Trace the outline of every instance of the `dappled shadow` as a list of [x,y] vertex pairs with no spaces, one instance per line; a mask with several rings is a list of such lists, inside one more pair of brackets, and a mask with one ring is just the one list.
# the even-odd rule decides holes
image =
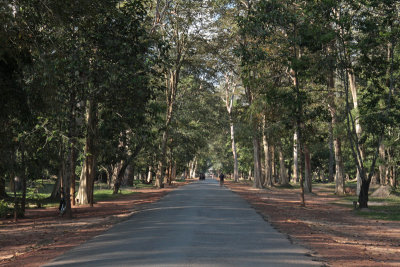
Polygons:
[[47,266],[194,266],[300,266],[321,265],[306,256],[308,251],[296,245],[292,245],[286,237],[275,230],[270,226],[243,200],[225,188],[220,186],[214,181],[203,181],[188,185],[172,192],[161,201],[148,207],[100,236],[66,254]]

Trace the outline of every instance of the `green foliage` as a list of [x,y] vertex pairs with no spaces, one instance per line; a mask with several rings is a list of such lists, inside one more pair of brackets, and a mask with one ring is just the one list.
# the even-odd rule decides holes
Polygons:
[[8,205],[8,203],[4,200],[0,200],[0,218],[5,218],[9,215],[12,210]]

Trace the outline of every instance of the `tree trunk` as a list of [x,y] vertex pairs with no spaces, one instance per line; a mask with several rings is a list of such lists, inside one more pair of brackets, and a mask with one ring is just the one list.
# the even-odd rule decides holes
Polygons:
[[175,64],[175,69],[170,69],[165,76],[166,80],[166,100],[167,106],[166,115],[165,128],[162,139],[161,147],[161,151],[156,174],[156,187],[161,188],[163,187],[163,176],[165,172],[166,154],[168,137],[169,133],[169,129],[173,114],[176,96],[179,81],[180,77],[180,71],[185,55],[185,51],[186,47],[184,42],[180,38],[178,31],[174,31],[175,37],[178,41],[182,41],[177,49]]
[[0,176],[0,200],[5,199],[8,197],[6,193],[5,186],[6,182],[5,181],[5,177],[1,175]]
[[171,162],[169,158],[168,161],[167,165],[168,165],[165,171],[164,180],[164,184],[170,184],[171,168]]
[[[233,118],[230,118],[230,125],[231,139],[232,149],[234,164],[234,173],[233,178],[235,182],[237,182],[239,181],[238,164],[238,160],[236,146],[234,130],[234,125],[232,119]],[[231,117],[231,114],[230,116]]]
[[173,165],[171,178],[174,182],[176,179],[176,174],[177,164],[175,160],[174,163],[174,165]]
[[[17,194],[15,186],[14,186],[13,190],[14,202],[14,222],[17,222],[18,216],[19,204],[17,196]],[[11,181],[12,179],[13,181],[13,177],[16,175],[12,175]]]
[[[76,111],[76,95],[75,90],[71,90],[70,99],[69,103],[70,107],[69,120],[69,129],[68,133],[69,141],[68,139],[69,145],[69,155],[68,159],[69,161],[69,165],[70,185],[69,183],[70,190],[69,194],[67,194],[70,200],[70,206],[75,206],[75,185],[76,181],[75,177],[77,153],[76,144],[77,146],[76,133],[77,118]],[[72,213],[68,209],[68,204],[67,206],[67,216],[72,217]]]
[[396,166],[392,166],[391,170],[392,169],[391,175],[390,178],[391,176],[390,182],[391,180],[391,185],[394,189],[395,188],[397,187],[396,172]]
[[62,170],[60,167],[59,173],[57,177],[57,179],[53,187],[52,192],[50,198],[51,199],[56,200],[54,199],[59,199],[61,194],[60,194],[62,174]]
[[299,180],[299,175],[298,160],[298,156],[299,146],[298,139],[298,135],[297,131],[294,132],[293,143],[293,180],[292,178],[293,183],[297,183]]
[[114,166],[110,165],[106,167],[104,167],[105,172],[106,170],[107,180],[107,184],[108,188],[112,188],[113,180],[113,167]]
[[257,136],[256,133],[253,136],[253,141],[254,169],[254,187],[257,188],[263,188],[263,185],[261,175],[261,169],[260,150],[260,144]]
[[335,163],[334,144],[334,134],[333,130],[332,119],[331,122],[329,124],[329,171],[328,182],[333,182],[334,180],[334,167]]
[[226,82],[225,87],[226,87],[225,94],[225,101],[226,107],[229,117],[231,139],[231,143],[232,149],[234,164],[234,171],[233,178],[235,182],[238,182],[239,178],[238,169],[238,163],[236,146],[235,139],[234,125],[232,117],[232,112],[234,97],[236,86],[232,80],[231,81],[231,76],[227,74],[225,77],[226,78]]
[[368,195],[370,183],[370,179],[367,180],[364,173],[361,173],[360,175],[363,182],[362,183],[358,200],[359,204],[359,208],[368,208]]
[[[349,85],[351,92],[353,101],[353,105],[356,112],[355,119],[356,134],[359,140],[359,137],[360,139],[362,133],[362,129],[358,119],[359,115],[358,106],[358,96],[355,78],[355,76],[352,70],[349,70],[348,75]],[[359,196],[361,188],[362,180],[358,167],[357,169],[357,196],[358,194]],[[363,159],[363,150],[362,146],[360,146],[360,150],[362,159]]]
[[153,179],[152,167],[150,164],[148,173],[147,178],[147,183],[150,184]]
[[116,180],[114,183],[113,190],[113,194],[118,194],[123,178],[125,174],[125,172],[130,162],[127,160],[122,160],[119,165],[118,171],[117,174]]
[[168,132],[166,129],[163,135],[161,147],[161,153],[160,158],[158,164],[156,175],[155,186],[158,188],[164,188],[163,181],[165,170],[165,160],[167,141],[168,136]]
[[289,183],[287,172],[287,170],[285,166],[284,156],[282,150],[281,146],[280,145],[277,147],[279,156],[280,170],[280,184],[283,185],[288,185]]
[[193,168],[192,177],[191,176],[192,179],[196,178],[197,169],[198,165],[198,162],[195,156],[195,160]]
[[85,148],[85,158],[81,176],[77,199],[79,199],[79,204],[83,205],[86,204],[90,204],[91,207],[93,207],[94,201],[93,197],[94,191],[94,184],[96,165],[96,149],[95,145],[97,122],[97,103],[91,99],[88,104],[87,115],[87,128]]
[[344,183],[344,168],[342,156],[341,145],[341,140],[337,131],[338,127],[337,114],[337,109],[335,99],[335,84],[334,79],[333,72],[331,72],[328,82],[329,93],[328,94],[328,106],[331,116],[331,123],[333,143],[334,148],[335,162],[336,169],[335,174],[335,193],[342,196],[345,192]]
[[341,140],[339,137],[335,136],[334,141],[335,162],[336,169],[335,172],[335,193],[339,195],[344,195],[345,191],[344,180],[345,176],[344,175],[344,168],[342,155],[341,146]]
[[304,146],[304,155],[305,177],[304,182],[305,182],[304,186],[305,192],[310,193],[312,192],[312,184],[311,165],[311,159],[310,152],[307,145],[305,143]]
[[275,155],[275,146],[273,145],[270,146],[271,158],[271,175],[273,182],[274,183],[278,183],[279,178],[278,176],[276,164]]
[[376,182],[382,185],[386,185],[387,184],[386,163],[386,159],[385,146],[381,141],[381,143],[379,146],[379,156],[380,160],[379,171],[379,181]]
[[65,201],[66,206],[64,214],[67,218],[72,218],[71,196],[70,194],[71,178],[71,169],[72,169],[70,164],[71,162],[71,155],[72,151],[70,146],[67,151],[68,156],[66,160],[66,164],[64,165],[65,171],[63,176],[62,187],[64,195]]
[[344,169],[342,157],[341,146],[341,142],[340,138],[336,137],[334,140],[335,152],[336,171],[335,178],[335,193],[339,195],[344,195],[345,191],[344,180]]
[[264,117],[264,125],[263,138],[264,158],[264,186],[268,187],[272,187],[273,183],[272,182],[272,168],[271,159],[268,141],[267,137],[265,133],[265,129],[266,125],[265,116]]
[[125,161],[123,160],[122,160],[113,165],[112,166],[112,184],[113,194],[119,193],[118,192],[120,186],[119,177],[120,171]]
[[73,138],[73,141],[71,142],[71,146],[70,164],[70,198],[71,204],[73,207],[76,203],[75,202],[75,191],[76,178],[75,180],[76,174],[75,175],[76,167],[76,161],[77,155],[76,146],[76,142]]
[[27,184],[26,178],[25,167],[21,176],[22,182],[22,193],[21,208],[22,214],[21,214],[24,218],[25,214],[26,202]]
[[132,187],[133,187],[134,183],[134,168],[132,164],[129,164],[126,171],[127,178],[126,181],[127,186]]

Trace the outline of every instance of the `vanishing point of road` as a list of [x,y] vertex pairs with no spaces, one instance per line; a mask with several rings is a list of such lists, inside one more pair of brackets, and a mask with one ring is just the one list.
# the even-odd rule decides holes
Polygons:
[[278,232],[256,212],[248,203],[225,187],[220,187],[215,180],[206,180],[189,184],[172,191],[158,202],[150,205],[145,209],[135,214],[125,221],[116,225],[107,231],[84,244],[73,249],[45,266],[169,266],[173,267],[188,266],[293,266],[319,266],[324,265],[312,259],[306,249],[290,242],[286,236]]

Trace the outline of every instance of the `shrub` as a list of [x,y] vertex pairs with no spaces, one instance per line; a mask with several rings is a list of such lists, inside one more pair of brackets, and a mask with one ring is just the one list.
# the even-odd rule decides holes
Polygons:
[[2,200],[0,200],[0,218],[6,218],[9,214],[11,210],[8,205],[6,201]]

